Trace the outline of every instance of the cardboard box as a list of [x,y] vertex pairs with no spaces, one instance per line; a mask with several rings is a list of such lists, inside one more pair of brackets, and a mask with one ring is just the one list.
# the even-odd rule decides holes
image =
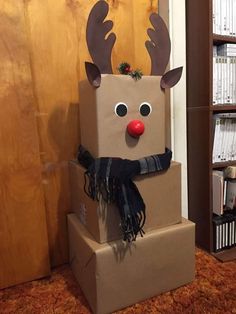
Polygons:
[[[95,157],[118,157],[130,159],[132,160],[159,153],[164,153],[165,149],[165,94],[160,87],[160,81],[161,77],[153,76],[144,76],[141,80],[136,81],[129,76],[123,75],[112,75],[104,74],[102,77],[101,86],[97,89],[91,86],[88,81],[81,81],[79,86],[80,94],[80,114],[81,144]],[[145,126],[145,132],[140,138],[136,139],[130,136],[127,132],[127,126],[129,122],[136,119],[141,120]],[[115,106],[120,102],[125,103],[128,107],[127,115],[120,117],[115,114]],[[142,116],[139,111],[139,107],[143,102],[148,102],[152,107],[152,113],[148,116]]]
[[[134,181],[138,188],[140,193],[142,196],[146,205],[146,220],[144,228],[145,232],[161,227],[179,223],[181,220],[181,164],[176,162],[172,162],[170,167],[167,171],[163,172],[136,177]],[[114,205],[108,205],[101,201],[99,203],[90,199],[84,191],[84,168],[76,162],[73,161],[69,162],[69,167],[71,194],[71,210],[77,215],[80,220],[88,230],[99,243],[103,243],[113,240],[122,238],[120,227],[120,218],[118,208]]]
[[71,268],[91,307],[94,313],[101,314],[109,313],[181,286],[191,282],[194,278],[195,261],[194,230],[195,232],[194,224],[187,220],[183,219],[182,223],[160,229],[147,233],[144,238],[138,237],[136,241],[130,244],[126,243],[121,240],[104,244],[99,244],[93,240],[91,236],[79,221],[75,214],[69,214],[68,219],[70,258]]

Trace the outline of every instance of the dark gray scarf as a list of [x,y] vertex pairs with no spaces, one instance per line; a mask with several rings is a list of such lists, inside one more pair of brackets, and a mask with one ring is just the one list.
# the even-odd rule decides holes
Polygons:
[[136,186],[132,180],[135,176],[155,172],[159,172],[169,168],[172,156],[172,152],[166,148],[165,153],[154,155],[137,160],[132,160],[117,158],[102,157],[94,159],[88,151],[80,145],[78,155],[78,162],[87,169],[85,172],[85,182],[84,189],[87,195],[94,200],[98,201],[101,196],[105,202],[109,203],[114,202],[118,207],[121,219],[121,226],[123,234],[123,239],[126,241],[134,241],[139,232],[142,237],[144,233],[143,228],[145,221],[145,205],[141,196]]

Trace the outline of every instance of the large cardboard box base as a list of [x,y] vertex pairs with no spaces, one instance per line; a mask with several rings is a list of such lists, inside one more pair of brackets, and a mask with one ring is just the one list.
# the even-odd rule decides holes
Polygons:
[[[136,177],[134,181],[140,192],[146,205],[146,220],[144,230],[146,232],[162,227],[178,223],[181,221],[181,164],[173,161],[170,168],[165,172],[146,175]],[[100,243],[108,242],[113,240],[122,238],[120,226],[120,218],[118,208],[114,205],[108,205],[101,201],[99,203],[90,199],[84,191],[84,175],[85,169],[76,162],[72,161],[69,164],[71,195],[71,210],[77,215],[80,220],[97,241]]]
[[194,279],[195,259],[195,241],[194,237],[195,231],[194,224],[187,220],[183,219],[181,223],[149,232],[143,238],[138,237],[136,241],[132,243],[126,243],[120,240],[104,244],[100,244],[93,240],[91,236],[78,219],[75,214],[69,214],[68,219],[70,258],[71,268],[90,305],[94,313],[100,314],[111,313],[117,310],[189,283]]

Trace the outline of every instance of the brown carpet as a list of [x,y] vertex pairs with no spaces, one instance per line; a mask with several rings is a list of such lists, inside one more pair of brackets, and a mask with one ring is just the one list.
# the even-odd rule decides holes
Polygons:
[[[143,314],[150,313],[154,314],[163,313],[167,314],[172,313],[176,314],[181,313],[194,313],[199,314],[208,313],[212,314],[217,313],[221,314],[236,313],[236,261],[224,263],[219,262],[213,257],[196,248],[196,279],[192,283],[180,288],[134,305],[116,313],[119,314],[129,314],[134,313]],[[4,313],[45,314],[55,313],[62,314],[87,314],[91,313],[89,307],[68,266],[66,265],[53,270],[52,277],[31,282],[6,289],[0,291],[0,314]]]

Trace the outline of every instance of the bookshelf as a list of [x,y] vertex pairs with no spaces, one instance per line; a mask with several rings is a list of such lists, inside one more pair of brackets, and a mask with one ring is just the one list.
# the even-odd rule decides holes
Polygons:
[[221,169],[229,165],[236,165],[236,161],[232,161],[216,163],[212,163],[213,131],[213,116],[215,113],[236,112],[236,104],[223,104],[213,105],[213,45],[220,45],[226,43],[236,43],[236,37],[225,36],[213,34],[212,4],[212,0],[192,0],[186,1],[187,51],[187,134],[188,156],[188,171],[189,219],[196,223],[196,244],[202,248],[224,261],[229,255],[231,259],[236,257],[236,247],[217,253],[213,253],[213,229],[212,218],[213,214],[212,210],[213,206],[212,187],[212,171],[215,169]]

